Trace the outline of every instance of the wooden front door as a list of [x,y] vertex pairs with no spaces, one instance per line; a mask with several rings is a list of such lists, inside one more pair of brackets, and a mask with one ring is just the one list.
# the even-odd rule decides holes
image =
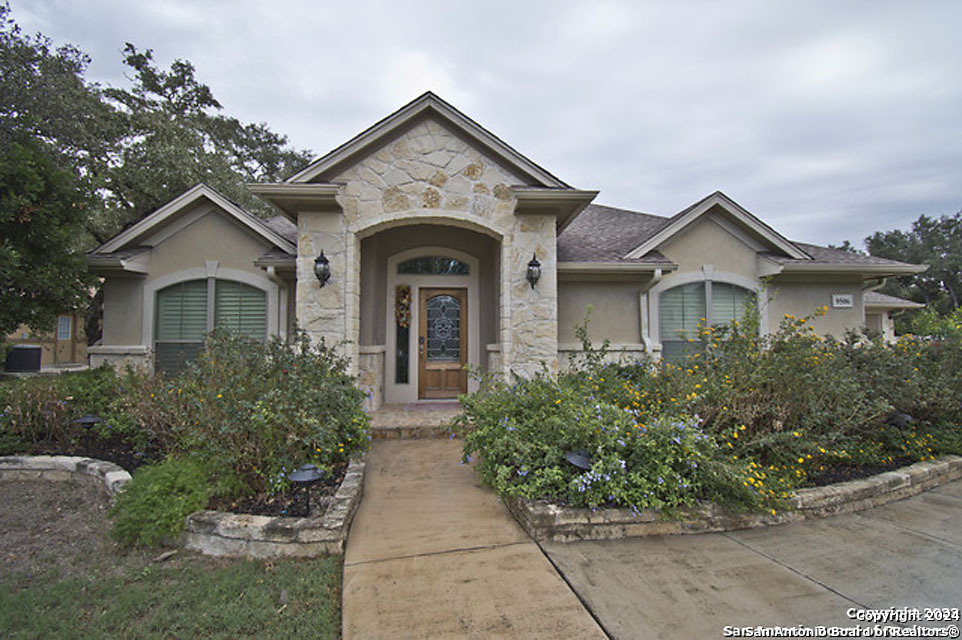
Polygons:
[[419,355],[418,378],[418,398],[452,398],[467,391],[467,373],[464,369],[467,359],[467,290],[462,288],[420,288],[418,350]]

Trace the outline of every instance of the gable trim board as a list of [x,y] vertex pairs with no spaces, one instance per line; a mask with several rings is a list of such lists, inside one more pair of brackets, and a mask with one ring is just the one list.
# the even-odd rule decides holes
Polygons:
[[[716,283],[738,288],[724,291],[734,301],[742,290],[757,292],[763,333],[774,327],[783,311],[804,317],[835,294],[852,295],[853,309],[833,311],[819,330],[834,331],[864,323],[866,310],[895,309],[908,302],[870,296],[887,276],[919,273],[924,267],[790,241],[718,190],[669,218],[592,204],[598,192],[570,187],[433,94],[427,92],[283,182],[247,185],[251,191],[280,210],[279,217],[262,222],[205,185],[195,186],[89,254],[91,268],[107,278],[114,299],[104,309],[116,329],[96,352],[105,358],[153,346],[156,293],[169,284],[195,278],[222,278],[243,282],[266,292],[270,335],[284,335],[295,322],[314,340],[337,346],[371,395],[369,409],[383,402],[417,401],[417,371],[395,377],[395,286],[467,288],[468,362],[484,371],[502,375],[534,375],[544,367],[556,372],[572,349],[571,326],[593,305],[592,340],[610,339],[629,355],[661,353],[661,294],[685,283],[704,283],[707,304]],[[396,274],[398,260],[432,255],[451,255],[471,264],[470,276]],[[313,275],[313,261],[322,250],[330,261],[333,276],[323,287]],[[532,287],[525,275],[533,254],[541,264],[542,278]],[[761,288],[764,280],[771,280],[772,300]],[[243,233],[216,234],[230,225]],[[184,260],[171,268],[171,255]],[[408,352],[418,350],[409,335]]]

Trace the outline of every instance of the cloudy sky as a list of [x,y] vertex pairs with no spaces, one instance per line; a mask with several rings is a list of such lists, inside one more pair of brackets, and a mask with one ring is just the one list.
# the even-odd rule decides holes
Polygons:
[[299,147],[323,154],[427,90],[435,92],[530,158],[573,186],[602,191],[595,202],[669,216],[718,188],[792,239],[818,243],[860,242],[873,231],[907,227],[919,214],[948,215],[962,208],[962,1],[754,0],[633,2],[488,0],[326,2],[317,0],[10,0],[13,17],[27,33],[41,32],[59,43],[73,43],[93,57],[87,79],[125,87],[121,51],[126,41],[151,50],[164,67],[177,58],[189,60],[231,116],[267,124]]

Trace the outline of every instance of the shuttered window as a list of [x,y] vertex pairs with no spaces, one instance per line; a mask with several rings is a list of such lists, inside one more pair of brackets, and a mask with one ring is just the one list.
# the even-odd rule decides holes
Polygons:
[[201,352],[209,327],[223,327],[246,336],[262,340],[266,338],[267,324],[266,293],[259,289],[235,281],[217,280],[213,281],[214,299],[214,318],[208,318],[208,301],[209,281],[204,279],[181,282],[158,291],[156,295],[155,328],[155,365],[158,370],[170,373],[178,372]]
[[748,310],[754,301],[754,292],[734,285],[723,283],[712,283],[712,305],[710,321],[712,326],[723,326],[728,325],[733,321],[740,321]]
[[262,340],[266,337],[267,319],[266,299],[265,292],[259,289],[239,282],[218,280],[215,287],[215,306],[214,327],[219,328],[225,328],[244,336]]
[[664,358],[672,362],[679,362],[699,347],[698,342],[690,343],[689,339],[696,338],[699,324],[706,326],[728,325],[731,321],[741,319],[754,301],[754,292],[732,284],[702,281],[678,286],[662,293],[660,299],[660,332]]

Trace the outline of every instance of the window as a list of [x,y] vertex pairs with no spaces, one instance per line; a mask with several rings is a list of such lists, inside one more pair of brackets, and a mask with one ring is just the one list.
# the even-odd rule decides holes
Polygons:
[[57,329],[57,341],[67,341],[71,340],[72,332],[72,320],[71,316],[66,315],[58,316]]
[[470,270],[469,265],[457,259],[444,256],[428,256],[411,259],[397,265],[397,274],[416,275],[469,275]]
[[[239,282],[224,280],[202,279],[181,282],[157,291],[156,298],[155,338],[154,348],[157,369],[170,373],[178,371],[197,356],[203,348],[204,339],[208,331],[216,327],[223,327],[245,336],[262,340],[266,338],[267,317],[266,292]],[[212,310],[208,303],[211,292],[214,302]]]
[[679,361],[698,348],[695,344],[687,341],[692,338],[696,338],[699,324],[706,326],[726,326],[734,320],[741,319],[754,301],[755,295],[753,291],[731,284],[708,281],[701,281],[678,286],[663,292],[660,298],[660,332],[664,358],[674,362]]

